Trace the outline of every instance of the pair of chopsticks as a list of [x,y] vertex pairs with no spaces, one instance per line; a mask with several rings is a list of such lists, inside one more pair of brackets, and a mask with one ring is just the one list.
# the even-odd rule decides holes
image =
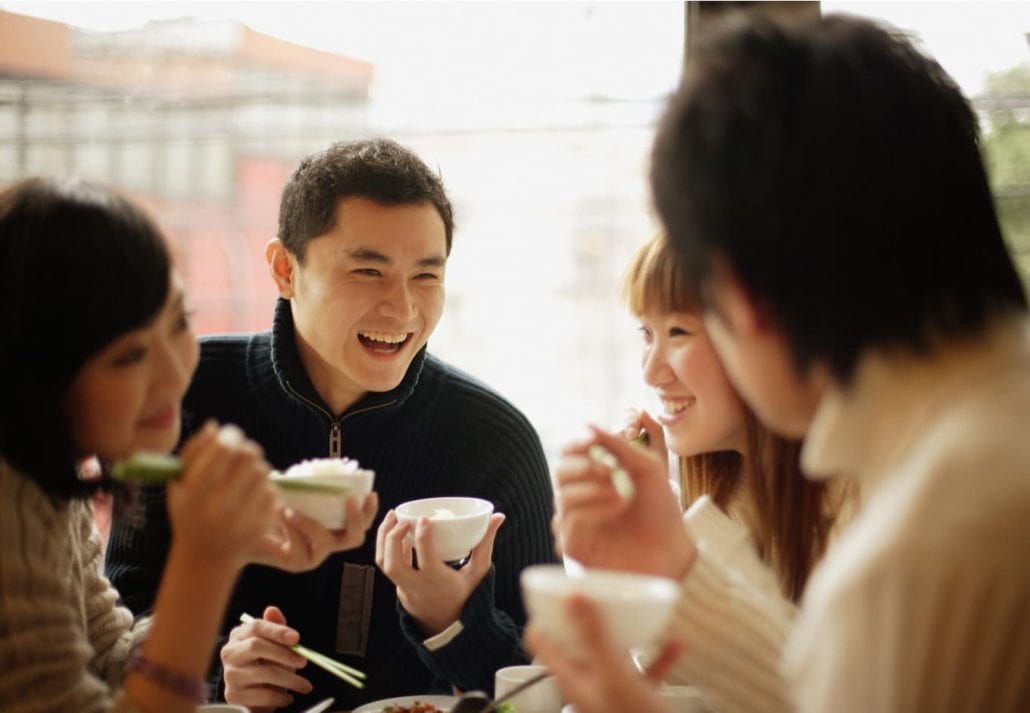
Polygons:
[[[353,686],[359,689],[363,688],[366,674],[359,670],[337,661],[325,655],[298,644],[288,647],[309,661]],[[244,623],[254,623],[255,618],[246,613],[242,613],[239,620]]]

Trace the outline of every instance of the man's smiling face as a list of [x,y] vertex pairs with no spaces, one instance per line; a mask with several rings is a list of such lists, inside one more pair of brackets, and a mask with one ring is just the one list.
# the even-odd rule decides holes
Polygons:
[[[401,382],[412,360],[428,340],[441,317],[445,300],[444,279],[447,252],[445,226],[439,213],[431,203],[384,205],[363,197],[341,199],[333,229],[308,241],[302,262],[280,245],[278,254],[270,247],[269,258],[281,294],[290,300],[301,359],[317,391],[337,414],[369,392],[390,391]],[[289,260],[286,275],[277,265],[279,260]]]

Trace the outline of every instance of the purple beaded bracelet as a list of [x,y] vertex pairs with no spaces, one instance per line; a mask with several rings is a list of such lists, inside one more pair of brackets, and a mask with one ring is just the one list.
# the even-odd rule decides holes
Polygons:
[[143,656],[139,651],[135,651],[129,658],[126,664],[126,673],[137,673],[164,688],[180,696],[199,704],[206,703],[208,694],[206,685],[201,681],[151,661]]

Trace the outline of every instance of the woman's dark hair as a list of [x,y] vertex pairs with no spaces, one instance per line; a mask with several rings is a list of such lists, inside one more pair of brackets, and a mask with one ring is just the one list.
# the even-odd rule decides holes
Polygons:
[[[735,451],[712,452],[679,458],[680,485],[684,505],[688,505],[702,495],[707,495],[725,511],[742,490],[754,507],[753,522],[747,522],[762,558],[777,573],[783,593],[794,600],[799,598],[812,569],[825,550],[842,503],[831,501],[825,483],[805,479],[800,468],[800,443],[772,433],[745,407],[745,444],[747,456]],[[641,247],[631,260],[622,281],[622,296],[631,312],[640,317],[647,311],[701,313],[701,303],[679,258],[664,235],[660,234]]]
[[859,356],[870,348],[898,348],[924,354],[939,341],[978,333],[1000,314],[1026,311],[1026,294],[1001,235],[980,153],[976,115],[950,77],[900,35],[859,19],[830,16],[796,27],[782,27],[758,17],[740,21],[699,48],[660,125],[653,152],[652,184],[656,206],[671,240],[685,260],[691,280],[704,288],[715,254],[726,258],[747,290],[786,334],[800,373],[815,360],[824,362],[841,383],[849,382]]
[[34,178],[16,184],[0,194],[0,301],[3,305],[0,330],[4,336],[0,352],[0,371],[7,380],[0,404],[0,455],[52,496],[61,499],[84,497],[95,490],[98,484],[79,480],[70,427],[64,408],[67,392],[83,364],[118,336],[147,324],[165,303],[169,286],[170,257],[165,241],[152,221],[128,200],[103,187],[74,180]]
[[278,237],[290,252],[303,263],[307,242],[331,230],[335,224],[339,202],[344,199],[354,197],[366,198],[387,206],[429,203],[435,207],[444,223],[447,255],[450,253],[454,226],[452,208],[440,177],[431,171],[415,153],[394,141],[382,138],[333,143],[329,148],[304,158],[289,178],[281,196]]

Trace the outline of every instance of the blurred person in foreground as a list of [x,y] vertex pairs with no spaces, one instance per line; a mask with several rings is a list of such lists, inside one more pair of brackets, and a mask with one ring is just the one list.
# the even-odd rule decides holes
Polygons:
[[[719,711],[1026,711],[1030,705],[1030,451],[1030,342],[1025,291],[1003,241],[981,158],[974,114],[951,78],[901,36],[862,20],[831,16],[791,30],[755,18],[720,35],[699,52],[660,124],[651,178],[658,212],[707,306],[705,322],[729,374],[759,418],[784,435],[805,437],[801,463],[816,479],[843,473],[855,477],[863,495],[861,511],[813,574],[795,622],[769,618],[769,600],[692,546],[675,514],[653,504],[666,481],[654,459],[609,434],[594,434],[635,478],[638,494],[631,502],[610,501],[569,518],[562,534],[569,552],[590,564],[570,542],[601,551],[606,537],[635,542],[637,552],[654,552],[652,572],[682,580],[682,596],[669,633],[719,665],[702,686]],[[662,710],[643,679],[628,677],[622,657],[597,655],[587,662],[566,662],[541,631],[530,631],[529,640],[581,713],[615,709]],[[600,647],[604,636],[591,605],[572,601],[569,611]],[[751,623],[750,633],[720,638],[726,621]]]
[[[70,180],[32,178],[0,193],[0,291],[3,302],[0,368],[11,377],[0,405],[0,708],[7,713],[129,711],[189,713],[208,696],[204,680],[224,609],[240,570],[248,561],[292,566],[300,542],[319,533],[287,525],[280,530],[277,502],[260,449],[234,427],[207,423],[187,440],[180,453],[185,472],[168,487],[167,517],[175,531],[155,586],[154,617],[134,621],[129,611],[117,605],[118,593],[101,575],[102,546],[89,503],[93,494],[114,489],[110,466],[141,451],[168,452],[179,439],[179,405],[197,363],[198,349],[184,292],[161,232],[139,208],[106,187]],[[99,476],[88,480],[83,473],[99,461]],[[365,536],[362,529],[344,543],[354,547]]]
[[[518,575],[526,565],[556,560],[550,525],[554,500],[542,447],[534,428],[515,407],[482,383],[427,353],[427,343],[443,313],[446,270],[454,226],[452,208],[441,180],[412,151],[388,139],[341,142],[302,160],[282,193],[278,236],[267,245],[266,258],[279,295],[270,332],[202,338],[200,364],[183,406],[187,430],[210,417],[238,424],[262,446],[272,466],[281,470],[304,459],[347,456],[376,473],[375,487],[383,507],[376,537],[352,552],[334,555],[312,572],[299,576],[257,566],[245,570],[231,600],[223,631],[230,636],[221,653],[226,700],[260,711],[283,707],[298,711],[331,694],[343,709],[386,697],[491,688],[497,668],[529,661],[519,644],[525,616],[518,588]],[[414,568],[406,536],[413,534],[416,553],[431,548],[432,529],[425,519],[412,530],[397,520],[392,508],[406,500],[459,494],[492,500],[496,509],[485,538],[461,567],[453,568],[425,555]],[[167,544],[167,522],[161,517],[160,491],[151,493],[152,510],[143,528],[115,519],[106,569],[134,611],[147,610]],[[367,673],[366,687],[359,691],[310,665],[287,647],[299,642]],[[258,622],[237,625],[243,611],[258,617]]]

